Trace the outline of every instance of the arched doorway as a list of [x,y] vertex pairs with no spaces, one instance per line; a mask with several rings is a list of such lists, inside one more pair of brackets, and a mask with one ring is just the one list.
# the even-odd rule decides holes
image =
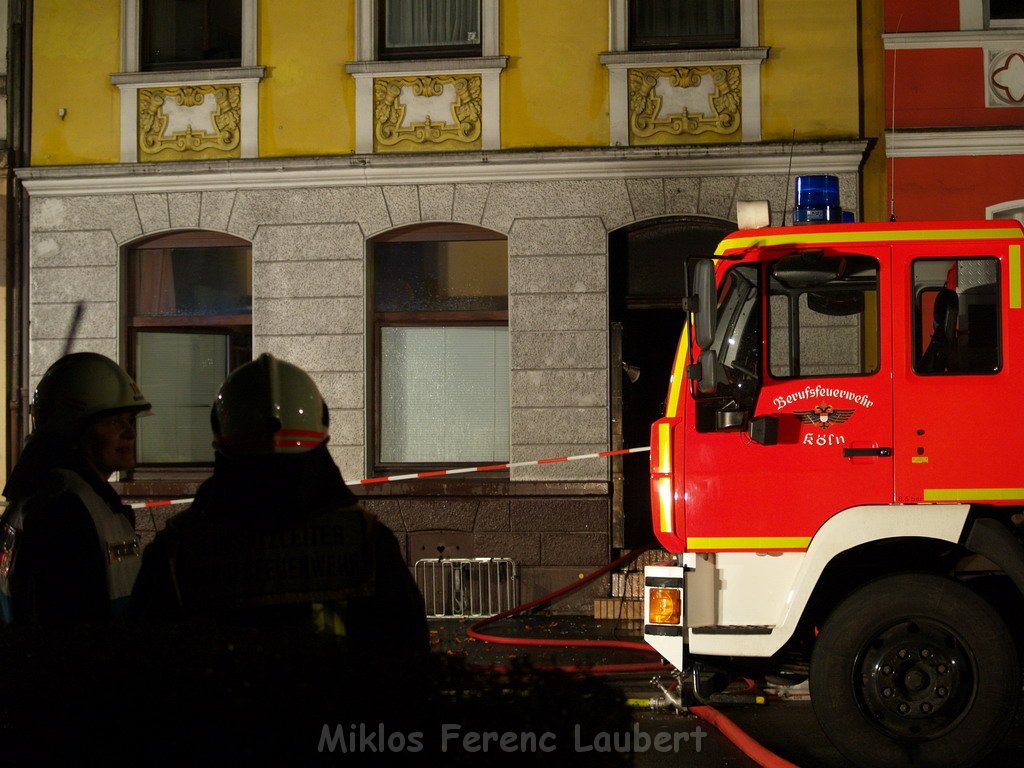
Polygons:
[[[637,223],[612,232],[609,237],[609,280],[612,446],[639,447],[648,445],[650,424],[662,416],[673,359],[684,318],[680,302],[685,294],[683,267],[686,256],[711,255],[722,238],[737,228],[733,222],[702,216],[674,216]],[[612,538],[614,547],[639,547],[653,539],[648,485],[649,467],[647,454],[633,454],[613,459]]]

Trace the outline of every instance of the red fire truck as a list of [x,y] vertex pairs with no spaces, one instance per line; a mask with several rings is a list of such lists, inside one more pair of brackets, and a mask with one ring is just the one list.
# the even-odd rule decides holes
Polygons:
[[965,765],[981,758],[1001,740],[1011,723],[1021,687],[1017,642],[1023,637],[1024,549],[1024,428],[1013,423],[1024,387],[1024,313],[1021,265],[1024,229],[1017,221],[825,224],[742,230],[723,239],[713,259],[690,260],[689,320],[679,344],[664,417],[652,425],[651,494],[654,531],[673,559],[645,569],[645,639],[679,670],[748,668],[808,670],[812,706],[828,737],[844,755],[861,765]]

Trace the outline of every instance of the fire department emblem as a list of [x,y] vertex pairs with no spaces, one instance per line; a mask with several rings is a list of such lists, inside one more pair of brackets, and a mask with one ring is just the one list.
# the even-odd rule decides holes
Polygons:
[[809,411],[797,411],[793,413],[800,418],[801,422],[818,426],[823,430],[827,430],[834,424],[839,424],[848,420],[856,409],[836,409],[830,405],[822,404]]

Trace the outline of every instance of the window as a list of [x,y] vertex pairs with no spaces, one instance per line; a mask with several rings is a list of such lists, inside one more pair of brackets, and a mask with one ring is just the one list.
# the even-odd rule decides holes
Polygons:
[[373,315],[375,338],[375,412],[376,466],[496,463],[508,462],[509,452],[508,286],[507,244],[504,238],[487,231],[460,225],[426,225],[398,231],[376,239],[372,244]]
[[140,70],[145,71],[237,67],[242,63],[242,0],[141,0],[140,37]]
[[213,463],[209,411],[217,390],[229,371],[252,358],[251,321],[251,249],[249,243],[223,234],[195,232],[165,235],[130,248],[127,255],[129,369],[153,406],[153,415],[138,422],[138,461],[140,465],[199,464]]
[[914,327],[914,371],[920,374],[992,374],[1001,368],[999,308],[998,263],[994,258],[977,259],[923,259],[915,261],[912,267]]
[[1024,26],[1024,5],[1018,0],[987,0],[988,10],[987,16],[989,25],[991,28]]
[[472,56],[481,56],[481,0],[378,0],[378,55],[380,59],[409,59]]
[[691,0],[685,3],[674,0],[629,0],[629,50],[642,50],[706,48],[721,48],[736,47],[740,45],[740,15],[739,0]]
[[[805,253],[794,254],[792,265],[785,258],[772,266],[769,287],[769,372],[777,378],[856,375],[871,374],[879,368],[878,267],[874,260],[860,256],[823,256],[815,274],[808,268]],[[827,272],[834,269],[834,273],[830,278]]]

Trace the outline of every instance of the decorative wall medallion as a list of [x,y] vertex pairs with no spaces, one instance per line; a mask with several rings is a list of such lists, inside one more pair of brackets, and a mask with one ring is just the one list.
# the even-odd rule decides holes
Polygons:
[[669,136],[683,136],[710,133],[725,135],[737,133],[740,128],[741,82],[740,68],[736,66],[715,67],[701,66],[629,70],[629,118],[630,140],[647,139],[662,134]]
[[225,85],[201,85],[138,89],[138,120],[140,160],[155,159],[158,153],[164,153],[164,159],[193,159],[188,156],[198,153],[213,156],[239,156],[241,113],[241,87],[237,84]]
[[480,75],[437,75],[435,76],[384,78],[374,79],[374,142],[376,150],[392,148],[405,142],[407,148],[437,149],[453,143],[459,148],[480,148],[482,100],[481,79]]
[[1024,106],[1024,52],[1018,51],[1002,51],[989,53],[989,85],[991,94],[995,97],[995,101],[990,101],[990,105]]

